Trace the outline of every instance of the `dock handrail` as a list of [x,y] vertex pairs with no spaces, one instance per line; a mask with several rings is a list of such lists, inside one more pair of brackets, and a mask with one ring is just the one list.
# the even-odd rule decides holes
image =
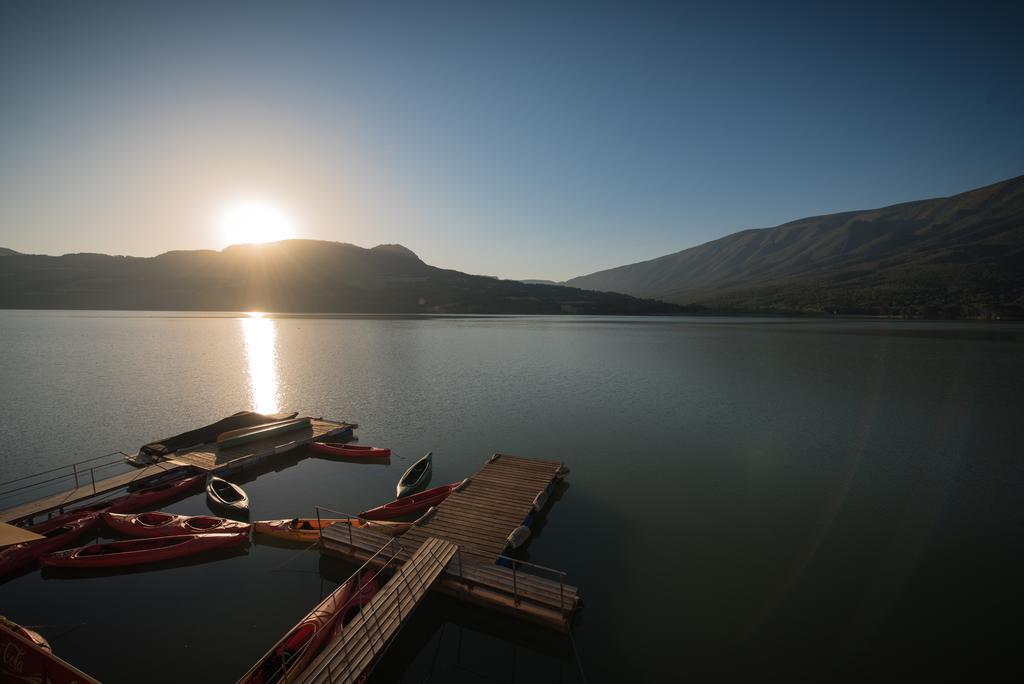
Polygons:
[[[351,520],[359,520],[363,519],[359,516],[340,511],[323,506],[317,505],[316,508],[318,541],[322,546],[323,527],[322,527],[320,511],[322,510],[326,512],[337,514],[346,518],[350,522],[347,526],[349,531],[349,545],[353,546],[352,529]],[[397,542],[393,536],[392,540]],[[399,543],[399,548],[402,549],[401,545]]]
[[[381,586],[379,594],[347,625],[357,637],[341,639],[325,645],[323,654],[300,675],[301,682],[319,682],[326,674],[326,681],[353,681],[353,677],[365,678],[377,663],[379,657],[397,637],[431,585],[447,565],[434,551],[434,545],[445,546],[448,554],[454,554],[456,546],[453,542],[432,538],[420,545],[415,553],[397,569],[388,582]],[[362,568],[375,562],[375,558],[394,545],[401,548],[401,544],[393,537],[364,563]],[[399,554],[395,551],[387,561],[394,562]],[[387,565],[383,565],[378,572],[383,572]],[[336,674],[344,679],[336,680]]]
[[566,572],[526,561],[524,561],[503,555],[498,555],[498,561],[505,561],[511,565],[513,581],[513,597],[515,603],[518,607],[520,600],[518,593],[518,572],[519,566],[524,566],[557,576],[559,584],[559,608],[562,613],[567,613],[572,612],[571,608],[567,611],[565,604],[565,584]]
[[[63,474],[0,491],[0,499],[6,498],[17,493],[39,488],[70,478],[74,479],[76,490],[82,484],[79,478],[88,474],[95,490],[96,471],[103,468],[125,463],[124,459],[128,455],[121,451],[115,451],[103,455],[92,457],[57,467],[5,481],[0,483],[0,488],[62,471],[70,471]],[[78,469],[81,465],[113,457],[117,457],[109,462],[93,465],[86,469]]]
[[[360,598],[363,584],[362,577],[364,570],[374,561],[394,542],[399,548],[385,561],[375,571],[368,581],[377,581],[380,575],[391,566],[401,547],[397,540],[392,539],[363,564],[333,591],[337,591],[348,582],[355,582],[355,590],[342,607],[336,612],[341,620],[353,602]],[[302,658],[313,639],[311,638],[289,658],[287,662],[283,662],[269,677],[269,681],[275,681],[275,676],[287,674],[288,670],[288,665]],[[262,656],[258,662],[262,662],[270,655],[269,651]],[[332,630],[336,624],[332,621],[329,626]],[[318,626],[313,636],[321,631]],[[308,663],[305,667],[310,667],[313,663]],[[327,664],[329,670],[330,666],[329,660]]]
[[483,560],[488,564],[495,563],[511,569],[513,576],[513,598],[518,606],[520,599],[518,588],[518,575],[522,566],[539,572],[529,574],[536,576],[550,575],[556,578],[559,583],[560,601],[560,609],[564,612],[572,612],[566,610],[564,595],[565,580],[568,574],[567,572],[504,555],[500,555],[496,557],[490,555],[463,549],[461,545],[457,545],[458,549],[457,556],[460,567],[459,575],[461,579],[466,580],[461,571],[461,554]]
[[68,464],[45,470],[32,474],[5,481],[0,483],[0,487],[4,486],[27,479],[54,472],[104,458],[116,455],[123,457],[129,456],[122,451],[115,451],[109,453],[84,459]]
[[[534,573],[526,573],[535,576],[555,576],[559,584],[559,608],[562,613],[567,615],[573,612],[574,606],[565,607],[565,588],[567,573],[563,571],[503,555],[499,555],[496,559],[492,556],[463,549],[462,545],[456,544],[457,551],[453,562],[457,563],[458,570],[457,575],[464,582],[472,582],[463,572],[462,556],[465,555],[483,560],[488,564],[494,563],[511,568],[513,585],[512,596],[514,602],[517,607],[525,596],[520,594],[519,587],[519,575],[523,566],[540,572]],[[320,511],[324,511],[345,517],[350,521],[354,519],[361,519],[359,515],[354,515],[319,505],[316,508],[318,526],[318,541],[322,546],[323,532]],[[355,546],[353,538],[352,525],[348,523],[349,546]],[[393,541],[398,542],[393,537],[381,550],[389,545]],[[380,553],[379,549],[374,558]]]

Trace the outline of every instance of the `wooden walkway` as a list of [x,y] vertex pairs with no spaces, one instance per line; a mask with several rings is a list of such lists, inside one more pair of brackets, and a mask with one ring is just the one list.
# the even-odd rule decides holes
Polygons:
[[297,680],[300,684],[345,683],[357,681],[386,648],[454,556],[458,547],[453,543],[430,537],[411,556],[374,597],[346,627],[338,639],[329,644]]
[[319,439],[338,436],[357,427],[356,424],[321,419],[311,419],[311,427],[268,437],[227,449],[221,450],[214,444],[208,444],[192,449],[176,452],[172,458],[177,461],[189,464],[206,471],[223,471],[248,465],[274,455],[290,451]]
[[[581,604],[577,588],[565,582],[564,573],[552,570],[546,571],[526,563],[517,563],[511,568],[460,553],[448,565],[442,578],[434,589],[452,597],[563,632],[569,632],[573,616]],[[327,527],[321,539],[321,552],[358,564],[371,560],[386,544],[393,543],[396,539],[377,532],[345,525]],[[404,536],[396,538],[401,547],[392,563],[400,564],[408,561],[412,554]]]
[[[269,437],[221,451],[215,444],[207,444],[196,448],[177,452],[165,460],[98,481],[76,487],[15,506],[0,512],[0,521],[7,522],[22,520],[123,488],[135,481],[168,470],[190,465],[200,470],[221,472],[242,467],[262,461],[269,457],[296,449],[318,439],[342,436],[358,426],[354,424],[321,419],[311,419],[311,426],[305,429]],[[78,473],[84,481],[87,470]]]
[[137,469],[84,485],[10,508],[0,513],[0,521],[7,522],[19,521],[37,515],[65,507],[90,498],[126,487],[136,480],[179,468],[184,465],[173,460],[168,460],[143,468]]
[[[549,491],[566,470],[562,463],[502,455],[491,458],[479,473],[471,477],[468,483],[436,507],[431,515],[398,538],[400,549],[394,562],[407,562],[411,557],[411,551],[431,538],[443,539],[457,544],[459,553],[446,569],[436,589],[454,597],[563,631],[570,630],[572,617],[580,604],[577,588],[565,583],[565,573],[522,562],[505,559],[506,566],[497,564],[513,531],[546,505]],[[393,539],[378,532],[348,525],[336,525],[323,530],[321,538],[321,551],[359,564],[368,560]]]
[[505,552],[511,534],[526,521],[531,512],[538,512],[546,503],[548,489],[565,470],[563,463],[496,454],[486,464],[465,486],[445,499],[425,522],[403,534],[403,544],[417,545],[430,536],[447,539],[458,544],[463,553],[479,556],[492,562]]

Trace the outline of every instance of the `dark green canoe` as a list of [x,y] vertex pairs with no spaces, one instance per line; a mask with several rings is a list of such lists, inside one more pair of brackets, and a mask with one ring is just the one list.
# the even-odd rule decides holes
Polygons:
[[415,463],[404,473],[397,486],[397,494],[398,498],[404,497],[420,490],[430,481],[432,466],[432,452],[428,452],[425,456]]

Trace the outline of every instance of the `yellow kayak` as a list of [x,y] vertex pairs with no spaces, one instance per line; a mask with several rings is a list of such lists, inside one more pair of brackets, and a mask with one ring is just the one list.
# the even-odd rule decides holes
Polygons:
[[252,524],[255,532],[293,541],[311,542],[316,541],[319,537],[320,530],[335,525],[342,525],[349,524],[357,528],[365,528],[395,536],[402,534],[412,526],[412,522],[369,521],[357,518],[330,519],[302,518],[257,521]]

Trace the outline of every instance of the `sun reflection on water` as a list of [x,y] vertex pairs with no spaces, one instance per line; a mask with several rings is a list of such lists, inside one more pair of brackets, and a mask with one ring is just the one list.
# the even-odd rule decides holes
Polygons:
[[262,312],[250,312],[246,318],[239,319],[242,331],[248,367],[252,409],[263,414],[277,412],[279,408],[276,344],[276,321],[271,318],[265,318]]

